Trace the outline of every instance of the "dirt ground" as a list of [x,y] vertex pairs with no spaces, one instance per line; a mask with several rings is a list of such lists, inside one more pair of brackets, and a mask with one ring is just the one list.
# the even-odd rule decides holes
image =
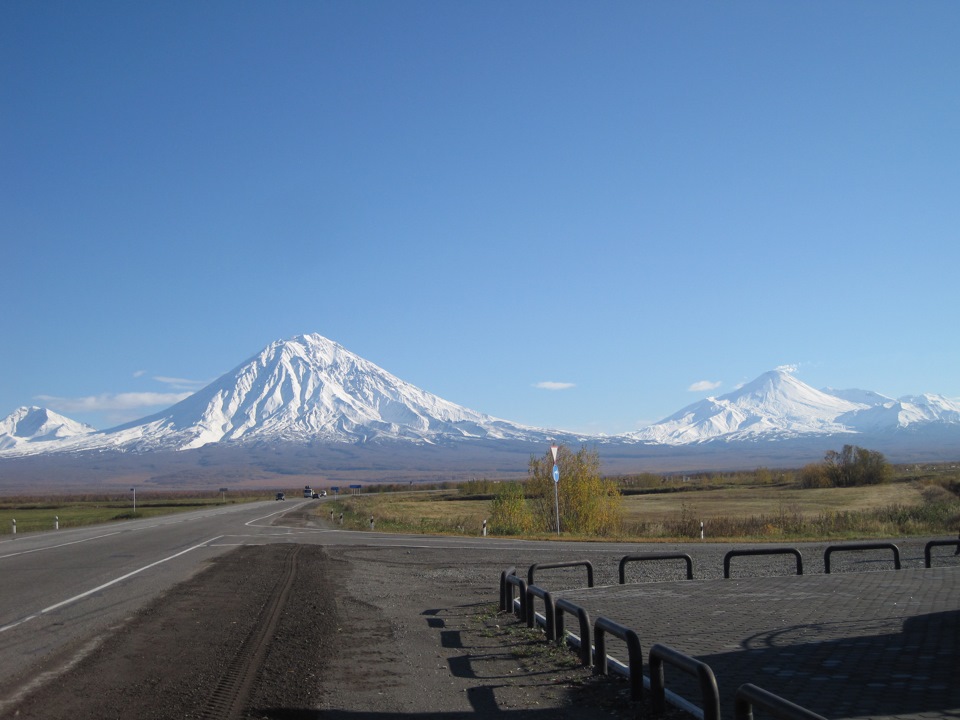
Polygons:
[[575,718],[583,720],[635,717],[638,709],[629,702],[625,683],[617,679],[597,678],[577,663],[573,653],[547,644],[540,634],[497,612],[497,582],[507,560],[492,553],[460,558],[443,549],[395,549],[366,546],[321,547],[310,545],[275,544],[237,548],[147,607],[109,637],[89,657],[7,711],[3,718],[254,718],[359,720],[412,716],[442,718]]

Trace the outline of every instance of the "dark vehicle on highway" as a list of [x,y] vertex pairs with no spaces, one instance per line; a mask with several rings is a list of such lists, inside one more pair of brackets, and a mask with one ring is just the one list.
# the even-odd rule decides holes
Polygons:
[[285,500],[285,494],[282,492],[278,492],[275,499],[278,501]]

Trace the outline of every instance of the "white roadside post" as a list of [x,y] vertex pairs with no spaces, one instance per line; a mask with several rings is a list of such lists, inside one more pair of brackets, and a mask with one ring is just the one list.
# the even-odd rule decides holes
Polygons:
[[131,488],[131,492],[133,493],[133,512],[135,515],[136,511],[136,490],[135,488]]
[[551,444],[551,450],[554,462],[552,473],[555,487],[555,502],[557,525],[557,534],[560,535],[560,519],[559,510],[558,487],[560,474],[557,462],[558,448],[556,444]]

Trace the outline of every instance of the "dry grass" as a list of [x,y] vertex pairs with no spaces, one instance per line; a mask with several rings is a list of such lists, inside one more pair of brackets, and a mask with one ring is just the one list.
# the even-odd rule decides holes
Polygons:
[[920,490],[913,483],[890,483],[892,484],[845,488],[803,489],[792,487],[768,486],[735,487],[720,489],[699,489],[659,494],[631,495],[623,497],[624,522],[629,525],[643,522],[660,523],[671,519],[685,511],[705,521],[711,518],[775,515],[785,509],[808,516],[826,512],[849,511],[853,512],[870,511],[893,505],[914,506],[922,504],[923,500]]

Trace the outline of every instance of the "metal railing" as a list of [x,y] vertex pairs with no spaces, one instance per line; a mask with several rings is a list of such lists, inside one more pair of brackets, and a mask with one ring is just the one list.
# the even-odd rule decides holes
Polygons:
[[557,640],[565,639],[564,612],[576,614],[579,622],[579,628],[580,634],[577,643],[571,643],[579,645],[579,654],[582,665],[588,667],[592,664],[593,658],[592,637],[590,616],[585,609],[564,598],[557,598],[555,605],[555,631]]
[[760,556],[786,554],[791,554],[795,556],[796,562],[796,575],[803,575],[803,568],[802,555],[797,549],[791,548],[765,548],[761,549],[739,550],[731,550],[725,554],[723,564],[723,574],[725,579],[730,579],[730,561],[732,557],[747,556]]
[[576,561],[549,563],[535,563],[528,568],[527,581],[528,585],[534,585],[535,572],[539,570],[565,568],[582,566],[587,568],[587,587],[594,587],[594,571],[592,563],[586,560]]
[[894,565],[896,570],[901,570],[900,554],[899,549],[894,543],[857,543],[853,544],[837,545],[827,547],[824,552],[824,571],[826,575],[831,573],[830,557],[832,553],[843,551],[856,551],[886,549],[892,550],[894,558]]
[[662,644],[655,644],[651,647],[649,656],[651,693],[654,713],[661,716],[666,710],[666,698],[664,672],[664,663],[669,664],[698,679],[701,696],[703,720],[720,720],[720,702],[718,685],[712,669],[705,663]]
[[925,568],[932,568],[932,548],[940,546],[951,546],[956,547],[955,555],[960,555],[960,539],[955,540],[933,540],[926,543],[924,551],[925,564]]
[[628,653],[628,678],[632,700],[641,700],[643,695],[643,656],[639,637],[635,631],[604,617],[599,617],[594,625],[595,662],[594,666],[596,675],[608,675],[608,659],[606,651],[606,633],[611,634],[626,642]]

